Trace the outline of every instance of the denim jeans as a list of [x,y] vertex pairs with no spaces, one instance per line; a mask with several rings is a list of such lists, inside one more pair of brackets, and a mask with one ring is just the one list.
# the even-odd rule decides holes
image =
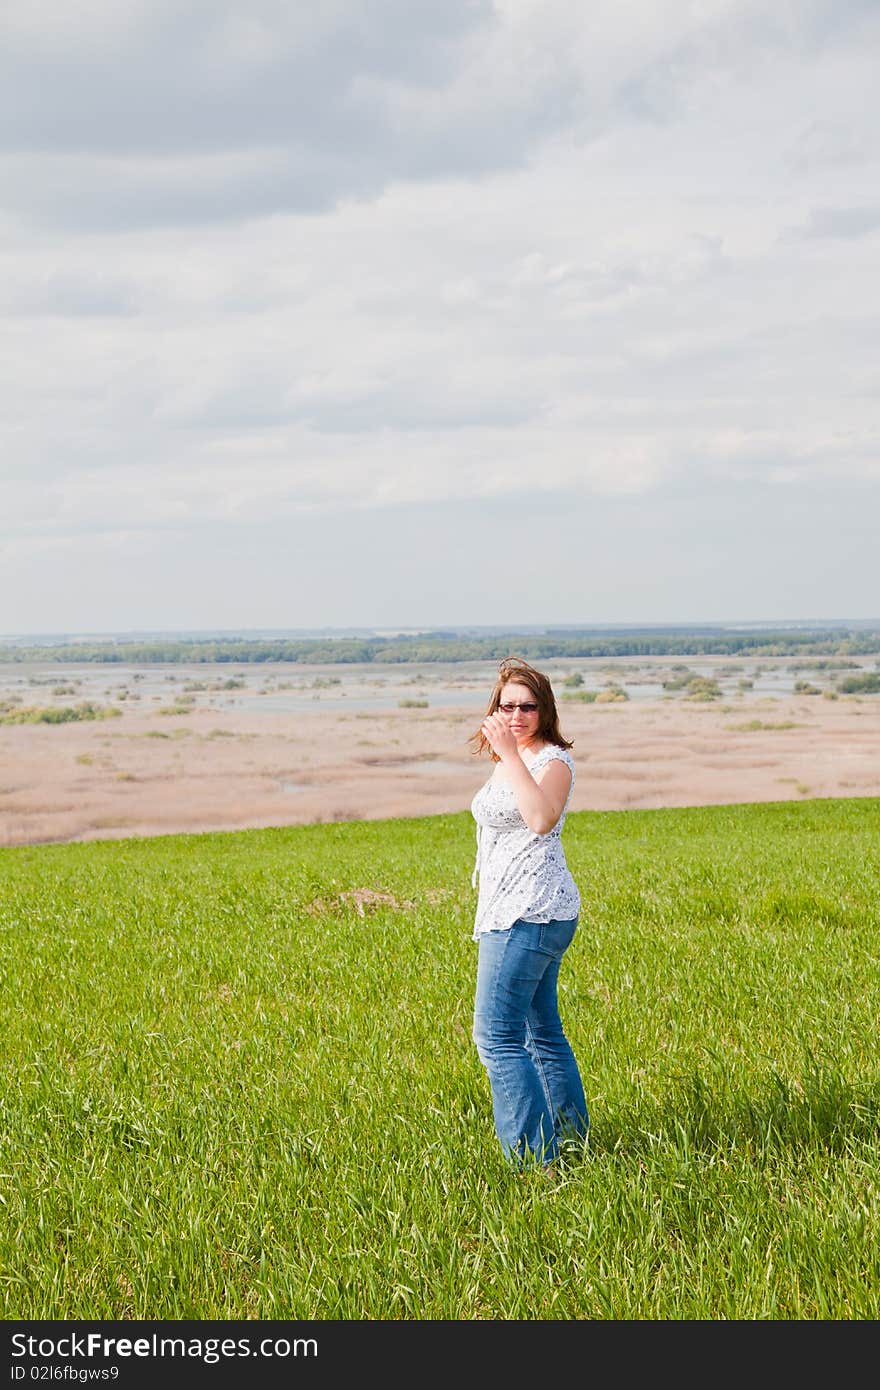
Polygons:
[[532,923],[519,919],[510,928],[480,934],[472,1037],[490,1082],[496,1133],[507,1158],[516,1164],[549,1163],[558,1155],[560,1140],[568,1137],[583,1139],[587,1134],[589,1119],[581,1078],[573,1051],[565,1035],[558,1010],[557,991],[560,963],[577,930],[577,920]]

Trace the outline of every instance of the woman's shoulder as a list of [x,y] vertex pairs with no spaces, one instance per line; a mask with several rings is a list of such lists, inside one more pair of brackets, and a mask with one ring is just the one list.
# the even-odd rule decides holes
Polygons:
[[542,766],[551,761],[556,760],[564,762],[573,774],[574,770],[574,760],[569,750],[554,744],[545,744],[537,753],[531,765],[533,771],[536,766]]

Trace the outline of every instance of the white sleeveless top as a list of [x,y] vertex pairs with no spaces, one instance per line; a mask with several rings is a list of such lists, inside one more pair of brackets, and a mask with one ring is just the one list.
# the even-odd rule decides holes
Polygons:
[[545,745],[528,765],[532,775],[554,758],[564,762],[571,772],[571,784],[559,822],[544,836],[530,831],[517,807],[512,786],[488,780],[475,795],[470,807],[476,823],[477,851],[472,883],[475,887],[479,875],[479,891],[473,937],[476,941],[483,932],[507,929],[520,918],[533,922],[574,919],[580,911],[580,895],[565,860],[560,836],[574,785],[575,767],[570,752],[556,745]]

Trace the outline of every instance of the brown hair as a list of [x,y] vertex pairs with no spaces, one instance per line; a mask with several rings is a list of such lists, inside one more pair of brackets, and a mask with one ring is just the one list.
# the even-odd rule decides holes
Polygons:
[[[499,673],[486,711],[487,715],[497,711],[501,702],[501,691],[509,682],[526,686],[533,694],[538,705],[538,725],[536,736],[546,742],[569,750],[574,744],[564,739],[560,731],[557,706],[549,678],[520,658],[511,656],[504,659],[499,666]],[[493,761],[499,761],[480,728],[467,740],[472,746],[472,751],[478,755],[488,750]]]

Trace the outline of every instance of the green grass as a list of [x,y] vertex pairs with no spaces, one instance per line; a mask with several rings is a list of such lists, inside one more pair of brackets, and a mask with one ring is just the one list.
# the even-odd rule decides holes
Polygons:
[[739,731],[778,731],[804,727],[804,725],[791,720],[774,722],[753,718],[753,719],[725,726],[728,730]]
[[14,707],[13,702],[0,702],[0,724],[46,723],[56,724],[108,719],[121,716],[121,710],[115,706],[101,706],[89,701],[84,701],[75,706],[26,706]]
[[880,800],[854,799],[679,810],[572,813],[564,840],[583,898],[581,925],[561,971],[561,1010],[582,1067],[593,1122],[589,1156],[568,1162],[556,1183],[507,1171],[495,1140],[487,1082],[469,1036],[477,948],[471,940],[473,826],[469,815],[0,850],[0,945],[3,1047],[0,1083],[0,1311],[5,1319],[873,1319],[880,1315],[880,1096],[878,952]]

